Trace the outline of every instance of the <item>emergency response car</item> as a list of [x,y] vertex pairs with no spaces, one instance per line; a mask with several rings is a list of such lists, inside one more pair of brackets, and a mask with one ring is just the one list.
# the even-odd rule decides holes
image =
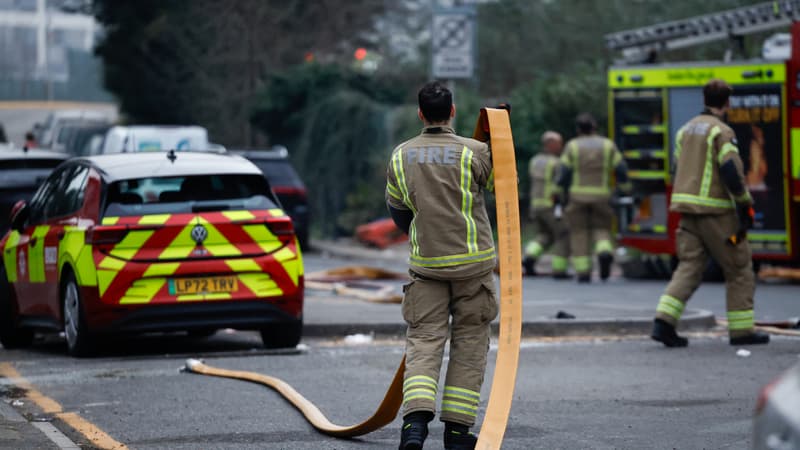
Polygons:
[[34,329],[64,330],[69,354],[82,355],[90,352],[98,336],[107,333],[130,333],[185,330],[204,334],[220,328],[260,330],[265,347],[296,346],[301,336],[303,304],[303,263],[290,217],[277,207],[268,183],[255,165],[238,156],[188,152],[160,152],[93,156],[72,159],[59,166],[40,187],[29,204],[20,201],[12,210],[11,229],[0,243],[3,252],[0,267],[0,341],[6,348],[31,344]]
[[[620,50],[626,55],[656,55],[657,51],[687,46],[792,25],[792,51],[788,60],[749,60],[722,62],[643,64],[624,64],[611,67],[608,72],[609,132],[622,152],[628,165],[636,203],[631,214],[621,214],[619,223],[620,243],[629,250],[621,260],[626,276],[670,276],[675,253],[675,232],[679,219],[678,214],[669,212],[672,183],[674,137],[680,127],[703,110],[702,86],[712,78],[722,79],[734,88],[726,121],[736,133],[739,153],[744,165],[747,186],[754,200],[755,224],[748,234],[755,262],[766,261],[783,264],[800,264],[800,230],[797,226],[800,215],[800,68],[800,21],[800,2],[768,2],[703,16],[606,35],[609,48]],[[642,253],[641,258],[631,258],[631,249]]]

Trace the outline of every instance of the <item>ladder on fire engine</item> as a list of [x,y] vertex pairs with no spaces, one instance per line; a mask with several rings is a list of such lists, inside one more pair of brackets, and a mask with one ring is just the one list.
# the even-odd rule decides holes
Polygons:
[[631,61],[644,59],[650,55],[663,51],[689,47],[709,42],[734,38],[740,39],[746,35],[783,27],[790,25],[793,21],[800,20],[800,0],[777,0],[679,20],[612,33],[605,35],[606,48],[621,51],[625,60]]

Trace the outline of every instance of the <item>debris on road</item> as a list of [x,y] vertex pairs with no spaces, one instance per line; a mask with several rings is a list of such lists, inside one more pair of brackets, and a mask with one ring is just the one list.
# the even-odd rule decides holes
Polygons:
[[408,236],[396,226],[393,220],[389,218],[384,218],[361,225],[356,228],[356,238],[359,242],[382,249],[384,249],[392,245],[408,241]]
[[349,335],[344,338],[344,343],[351,345],[366,345],[372,343],[374,339],[374,335],[372,332],[370,335],[360,334]]
[[740,357],[749,357],[751,354],[752,353],[748,350],[744,349],[740,349],[735,353]]
[[363,300],[379,303],[400,303],[402,299],[402,294],[399,290],[397,283],[388,283],[379,281],[398,280],[408,280],[408,276],[404,274],[367,266],[347,266],[306,274],[305,279],[306,288],[333,292],[339,295],[354,297]]
[[567,312],[563,311],[559,310],[561,311],[558,311],[555,317],[557,319],[574,319],[577,317],[576,316]]

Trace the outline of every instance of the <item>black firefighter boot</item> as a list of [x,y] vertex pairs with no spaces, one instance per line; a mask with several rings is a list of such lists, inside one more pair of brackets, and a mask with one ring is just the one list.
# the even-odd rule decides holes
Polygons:
[[684,347],[688,346],[688,339],[677,334],[674,326],[661,319],[655,319],[653,329],[651,335],[652,339],[661,343],[668,347]]
[[601,280],[605,281],[609,278],[611,270],[611,266],[613,261],[613,255],[609,252],[602,252],[598,254],[598,258],[600,275]]
[[477,442],[477,436],[469,432],[469,427],[452,422],[445,421],[444,440],[444,446],[445,450],[474,450]]
[[433,419],[434,413],[426,411],[416,411],[405,415],[401,431],[401,441],[399,446],[399,450],[421,450],[428,433],[428,423]]
[[729,341],[730,345],[734,346],[749,345],[768,344],[770,340],[769,334],[762,332],[758,331],[754,331],[746,335],[738,336],[734,337],[730,337]]

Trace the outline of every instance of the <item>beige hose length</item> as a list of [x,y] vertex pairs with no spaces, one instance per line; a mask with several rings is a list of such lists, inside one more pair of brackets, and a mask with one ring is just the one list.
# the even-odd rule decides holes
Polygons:
[[[498,254],[500,281],[500,325],[495,370],[486,411],[476,447],[480,450],[500,449],[507,424],[513,397],[519,358],[522,315],[521,246],[516,163],[509,114],[505,109],[483,108],[475,128],[474,138],[483,141],[490,141],[494,171],[494,186],[497,212]],[[371,417],[357,425],[343,426],[334,424],[310,401],[281,379],[253,372],[231,370],[209,366],[198,360],[191,359],[186,361],[186,370],[193,373],[244,380],[265,385],[275,390],[300,411],[311,425],[323,434],[343,438],[360,436],[381,428],[394,420],[402,404],[402,387],[405,362],[404,356],[383,399]],[[485,128],[490,130],[487,136]]]

